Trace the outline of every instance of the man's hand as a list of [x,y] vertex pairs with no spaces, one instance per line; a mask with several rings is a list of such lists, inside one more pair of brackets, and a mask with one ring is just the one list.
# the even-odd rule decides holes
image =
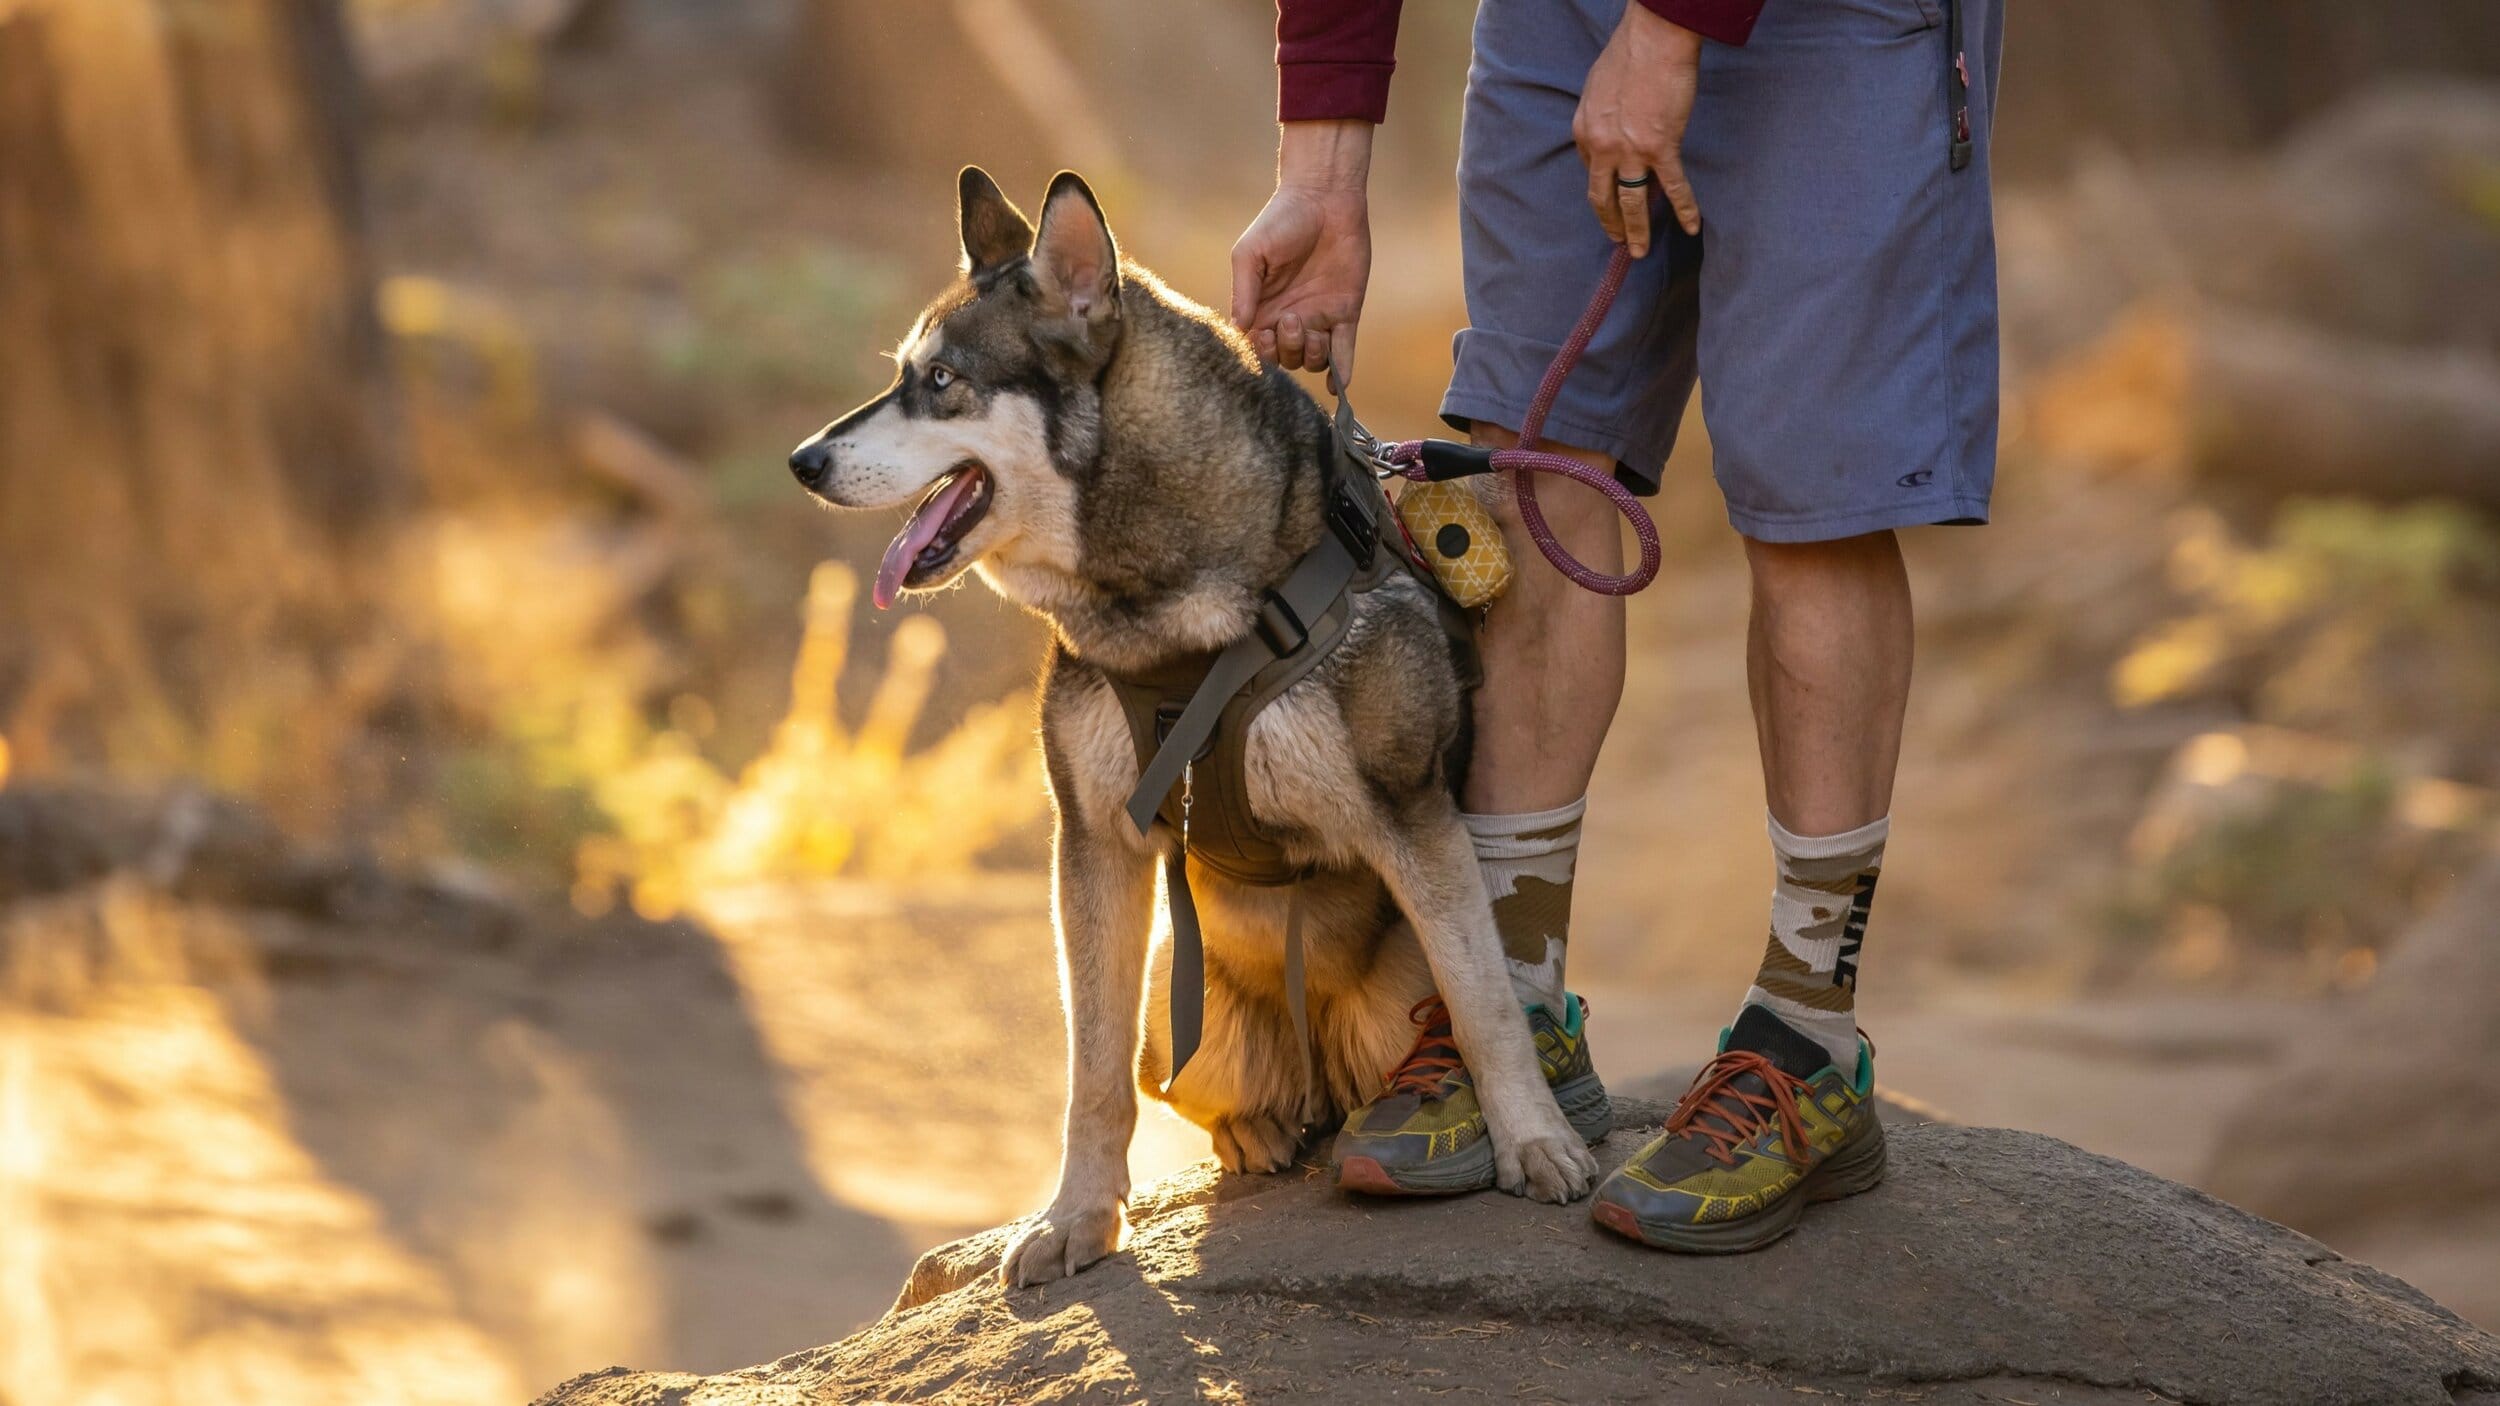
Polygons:
[[1278,184],[1272,198],[1232,248],[1232,319],[1249,334],[1261,357],[1293,370],[1337,370],[1340,385],[1351,380],[1356,329],[1365,295],[1371,257],[1366,189],[1372,129],[1368,122],[1346,121],[1283,123],[1280,139]]
[[[1664,195],[1685,232],[1698,235],[1701,216],[1681,163],[1680,148],[1695,98],[1702,37],[1657,15],[1635,0],[1589,73],[1573,125],[1574,141],[1589,169],[1588,199],[1611,240],[1628,244],[1634,257],[1646,256],[1651,244],[1650,198],[1653,188]],[[1619,179],[1640,180],[1645,173],[1655,180],[1632,188],[1619,185]]]

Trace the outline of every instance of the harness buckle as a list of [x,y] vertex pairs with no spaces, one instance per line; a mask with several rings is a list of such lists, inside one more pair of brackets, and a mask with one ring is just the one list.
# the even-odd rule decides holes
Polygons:
[[1280,658],[1290,655],[1299,650],[1308,641],[1308,629],[1285,599],[1277,591],[1269,590],[1263,594],[1255,622],[1257,632],[1270,649]]
[[1328,527],[1348,549],[1358,564],[1368,562],[1376,549],[1379,532],[1378,521],[1369,504],[1362,501],[1352,483],[1339,474],[1331,488],[1325,514]]
[[[1154,718],[1155,740],[1159,746],[1167,740],[1186,708],[1188,700],[1166,700],[1157,704]],[[1205,759],[1212,752],[1215,739],[1211,735],[1194,756],[1188,759],[1186,764]]]

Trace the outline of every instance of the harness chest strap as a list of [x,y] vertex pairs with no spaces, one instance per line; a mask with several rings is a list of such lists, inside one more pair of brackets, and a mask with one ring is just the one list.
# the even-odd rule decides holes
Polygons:
[[1342,595],[1360,567],[1350,546],[1333,530],[1299,560],[1281,587],[1267,595],[1255,629],[1219,653],[1179,714],[1162,733],[1153,756],[1144,763],[1126,811],[1140,834],[1145,835],[1187,766],[1205,754],[1228,703],[1268,665],[1296,654],[1310,642],[1310,622],[1318,622]]
[[[1270,700],[1320,661],[1342,638],[1349,611],[1342,606],[1350,587],[1373,567],[1381,547],[1381,522],[1388,508],[1363,458],[1353,450],[1347,431],[1352,414],[1341,401],[1325,501],[1326,530],[1277,588],[1265,593],[1254,629],[1215,656],[1176,715],[1152,708],[1153,747],[1126,808],[1131,821],[1144,836],[1195,763],[1219,748],[1218,728],[1231,716],[1231,735],[1221,739],[1222,785],[1229,793],[1243,790],[1242,748],[1253,709],[1234,706],[1256,682],[1257,704]],[[1204,942],[1187,871],[1191,846],[1184,826],[1182,838],[1165,859],[1166,896],[1172,923],[1173,954],[1169,993],[1170,1089],[1203,1039]],[[1296,883],[1286,903],[1286,997],[1307,1082],[1311,1049],[1301,950],[1303,903],[1295,872],[1279,869],[1274,847],[1257,842],[1243,796],[1226,794],[1217,808],[1233,848],[1270,851],[1216,865],[1239,881],[1262,884]],[[1140,729],[1139,686],[1113,681],[1134,729]],[[1143,753],[1147,737],[1141,728],[1137,740]]]
[[[1171,1065],[1162,1089],[1168,1093],[1202,1040],[1204,1012],[1204,950],[1195,903],[1186,870],[1186,846],[1175,846],[1165,859],[1165,881],[1173,933],[1173,955],[1168,999]],[[1306,1087],[1310,1081],[1312,1040],[1308,1014],[1303,937],[1304,897],[1298,883],[1288,893],[1284,949],[1284,984],[1287,1009]]]

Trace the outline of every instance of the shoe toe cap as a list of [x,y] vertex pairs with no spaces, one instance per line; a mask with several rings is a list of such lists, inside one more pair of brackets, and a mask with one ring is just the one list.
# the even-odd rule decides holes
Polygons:
[[1594,1196],[1592,1214],[1600,1222],[1629,1235],[1638,1233],[1617,1222],[1683,1226],[1701,1222],[1707,1199],[1684,1191],[1657,1186],[1631,1173],[1628,1169],[1619,1168],[1602,1182]]

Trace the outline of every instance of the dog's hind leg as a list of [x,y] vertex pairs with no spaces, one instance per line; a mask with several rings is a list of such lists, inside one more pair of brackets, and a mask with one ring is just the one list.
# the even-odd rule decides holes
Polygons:
[[1253,993],[1226,975],[1221,966],[1209,963],[1204,994],[1205,1037],[1171,1092],[1174,1108],[1209,1131],[1220,1164],[1230,1173],[1272,1173],[1292,1165],[1306,1125],[1326,1115],[1327,1101],[1317,1082],[1316,1055],[1307,1079],[1305,1062],[1294,1048],[1294,1033],[1287,1011],[1266,993]]
[[1511,986],[1471,841],[1449,797],[1435,792],[1351,832],[1412,923],[1452,1019],[1454,1034],[1473,1074],[1495,1151],[1496,1179],[1503,1189],[1549,1202],[1575,1199],[1593,1186],[1597,1162],[1564,1118],[1542,1076],[1528,1029]]
[[1318,1040],[1326,1061],[1328,1088],[1339,1109],[1353,1109],[1380,1096],[1388,1075],[1411,1049],[1419,1030],[1410,1017],[1416,1003],[1435,993],[1435,981],[1410,925],[1401,920],[1391,924],[1373,950],[1370,962],[1356,983],[1329,996],[1314,1020]]
[[1062,795],[1054,854],[1053,882],[1069,1039],[1069,1083],[1060,1180],[1052,1203],[1004,1255],[1001,1278],[1012,1287],[1070,1276],[1118,1247],[1129,1186],[1127,1155],[1138,1112],[1133,1083],[1153,896],[1153,855],[1141,842],[1112,828],[1128,824],[1122,815],[1091,823]]

